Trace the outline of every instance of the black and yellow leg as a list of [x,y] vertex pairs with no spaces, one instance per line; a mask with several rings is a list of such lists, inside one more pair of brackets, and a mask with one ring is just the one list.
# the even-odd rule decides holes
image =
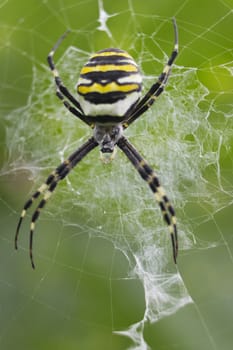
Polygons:
[[146,181],[154,194],[155,198],[158,203],[162,213],[163,217],[169,228],[172,244],[174,261],[176,264],[178,252],[178,242],[177,229],[176,218],[174,209],[169,200],[163,188],[160,184],[158,177],[152,169],[131,144],[128,141],[124,136],[118,142],[119,147],[125,154],[137,170],[142,178],[142,179]]
[[28,209],[32,206],[33,202],[42,194],[46,191],[49,186],[51,180],[55,177],[55,173],[51,173],[53,174],[50,174],[45,183],[41,185],[28,201],[25,204],[21,213],[21,215],[16,229],[15,240],[15,249],[18,249],[18,237],[21,225],[24,218],[26,214]]
[[134,110],[130,112],[130,114],[128,118],[123,125],[125,129],[132,123],[137,119],[147,110],[151,107],[151,106],[164,90],[164,88],[167,82],[169,75],[171,71],[172,64],[173,64],[178,54],[178,31],[176,22],[174,18],[173,17],[173,22],[175,37],[175,41],[174,48],[168,61],[157,81],[150,89],[146,94],[139,102],[136,106]]
[[57,167],[48,177],[45,183],[41,185],[38,189],[32,196],[25,204],[20,217],[17,227],[15,237],[15,247],[17,250],[18,244],[18,238],[21,225],[24,218],[28,210],[32,205],[36,199],[37,199],[42,195],[44,195],[35,210],[32,216],[30,227],[30,238],[29,247],[31,263],[33,268],[35,268],[32,251],[33,243],[33,236],[36,222],[38,219],[42,210],[55,189],[59,181],[65,178],[69,173],[89,152],[95,148],[99,144],[92,137],[77,150],[66,160]]
[[[90,125],[90,122],[88,122],[79,103],[76,99],[69,91],[63,83],[60,77],[53,60],[53,57],[57,49],[69,32],[70,31],[67,31],[61,36],[50,52],[47,58],[49,66],[51,70],[54,77],[55,82],[57,89],[56,95],[57,95],[59,99],[63,102],[64,106],[73,114],[87,124]],[[71,106],[67,100],[65,100],[65,96],[75,107]]]

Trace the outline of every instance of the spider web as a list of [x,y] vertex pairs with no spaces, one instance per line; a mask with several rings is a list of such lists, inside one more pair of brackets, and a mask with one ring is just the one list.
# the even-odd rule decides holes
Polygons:
[[[232,319],[227,308],[232,304],[232,283],[225,283],[232,270],[232,236],[229,223],[232,215],[232,111],[233,61],[232,42],[232,5],[230,1],[201,2],[202,13],[194,0],[170,2],[166,8],[151,1],[146,6],[136,0],[109,5],[107,1],[69,1],[44,1],[32,8],[26,1],[8,17],[8,22],[2,18],[16,5],[14,1],[0,1],[2,13],[1,65],[2,73],[1,86],[3,125],[2,139],[1,200],[3,231],[1,235],[2,259],[0,279],[2,294],[0,330],[2,348],[8,349],[33,347],[40,350],[38,339],[44,339],[43,348],[86,349],[168,349],[194,349],[199,341],[199,348],[212,349],[229,349],[232,342]],[[89,154],[56,190],[37,223],[34,247],[36,271],[32,273],[28,259],[28,239],[30,214],[22,227],[19,253],[13,252],[13,234],[23,203],[44,180],[49,173],[91,135],[91,130],[64,110],[54,93],[54,84],[44,59],[59,35],[70,27],[71,33],[56,53],[55,60],[62,79],[71,91],[77,81],[79,72],[91,53],[106,47],[118,47],[128,50],[138,63],[144,76],[144,93],[151,86],[161,72],[173,46],[172,16],[176,17],[180,35],[180,53],[174,67],[165,92],[151,110],[128,129],[126,135],[156,171],[177,213],[180,250],[177,268],[173,263],[169,233],[149,190],[120,151],[113,163],[107,166],[98,161],[98,150]],[[213,323],[216,308],[207,308],[221,292],[217,309],[222,323]],[[191,331],[198,323],[198,336],[190,336]],[[164,321],[166,333],[162,339],[160,330]],[[27,340],[21,339],[26,327],[29,333]],[[177,333],[181,324],[188,334]],[[192,307],[191,316],[181,316]],[[224,319],[220,304],[226,311]],[[12,304],[3,301],[10,298]],[[168,331],[171,338],[166,341]]]

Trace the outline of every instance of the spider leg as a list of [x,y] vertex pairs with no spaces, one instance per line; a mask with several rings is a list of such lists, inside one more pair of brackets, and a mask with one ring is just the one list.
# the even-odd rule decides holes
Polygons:
[[178,240],[177,231],[176,218],[174,209],[167,196],[163,188],[160,184],[158,177],[152,169],[125,137],[122,137],[117,144],[119,147],[125,154],[130,161],[134,166],[142,178],[142,179],[146,181],[154,194],[155,198],[158,203],[162,213],[164,220],[168,225],[171,236],[172,245],[174,262],[176,263],[177,259],[178,251]]
[[[53,57],[57,49],[60,45],[63,40],[65,39],[69,32],[69,30],[68,30],[60,37],[50,52],[47,58],[48,63],[54,77],[55,83],[57,87],[57,91],[56,94],[60,100],[62,100],[63,103],[66,108],[72,112],[70,113],[72,113],[79,118],[84,122],[90,126],[90,122],[87,121],[84,114],[80,104],[79,103],[76,99],[69,91],[63,83],[56,68],[55,64],[53,60]],[[64,96],[73,104],[76,108],[70,106],[70,104],[65,100]]]
[[18,238],[21,225],[24,218],[28,210],[36,199],[41,195],[44,194],[41,200],[35,210],[32,216],[30,227],[30,235],[29,250],[31,263],[33,268],[35,268],[32,251],[33,243],[33,237],[35,228],[35,224],[39,217],[42,210],[55,189],[59,181],[65,178],[69,173],[89,152],[95,148],[99,144],[92,137],[73,153],[72,153],[70,157],[62,163],[49,175],[44,184],[41,185],[38,189],[32,196],[25,204],[22,211],[17,227],[15,237],[15,250],[18,246]]
[[175,18],[173,18],[173,22],[175,37],[175,41],[174,48],[168,61],[158,79],[156,83],[152,85],[150,89],[143,98],[142,98],[131,112],[128,118],[124,124],[123,123],[124,128],[126,128],[133,122],[142,115],[145,111],[149,109],[155,101],[160,95],[164,90],[166,84],[171,71],[171,68],[178,54],[178,31],[176,22]]
[[90,122],[89,122],[84,114],[80,114],[80,112],[75,108],[66,100],[62,94],[59,89],[56,92],[57,97],[62,101],[64,106],[74,115],[93,128],[95,126]]
[[18,249],[18,239],[19,233],[21,226],[23,220],[26,214],[28,209],[32,206],[33,202],[42,194],[47,190],[51,182],[52,182],[56,175],[56,173],[54,170],[48,177],[45,183],[42,184],[26,202],[21,213],[20,220],[19,218],[18,224],[16,229],[15,240],[15,249]]

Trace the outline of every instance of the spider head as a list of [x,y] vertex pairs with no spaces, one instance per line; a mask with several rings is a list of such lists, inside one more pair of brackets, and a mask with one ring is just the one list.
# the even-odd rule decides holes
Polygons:
[[106,125],[96,124],[94,130],[94,137],[100,146],[100,150],[103,157],[107,159],[109,156],[111,159],[111,155],[113,154],[115,147],[116,144],[119,140],[122,135],[123,131],[123,128],[121,124],[113,125]]

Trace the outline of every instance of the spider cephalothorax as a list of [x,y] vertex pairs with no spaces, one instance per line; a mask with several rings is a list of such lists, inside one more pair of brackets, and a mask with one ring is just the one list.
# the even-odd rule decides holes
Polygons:
[[99,146],[100,146],[101,158],[104,162],[108,162],[108,161],[113,159],[115,151],[115,147],[122,136],[123,134],[123,128],[121,124],[108,125],[96,124],[94,128],[94,131],[93,136],[96,142],[98,142]]
[[169,228],[172,242],[174,262],[176,262],[178,251],[178,242],[175,212],[159,180],[157,175],[131,144],[123,134],[124,130],[150,108],[163,91],[171,70],[172,65],[178,53],[178,33],[175,19],[173,19],[175,38],[174,48],[168,61],[158,79],[151,87],[147,93],[141,99],[142,78],[138,66],[130,55],[125,51],[111,48],[102,50],[91,56],[89,60],[81,70],[77,86],[77,100],[67,89],[60,78],[53,61],[53,57],[55,52],[67,33],[60,38],[48,55],[48,64],[54,76],[58,97],[69,111],[93,129],[93,136],[73,153],[51,173],[45,181],[25,204],[18,223],[15,238],[15,248],[17,248],[18,236],[22,221],[33,202],[42,194],[42,198],[32,216],[30,228],[30,241],[29,246],[31,263],[33,268],[35,267],[32,254],[33,236],[36,222],[42,209],[60,181],[65,178],[74,167],[91,151],[96,147],[100,146],[101,159],[106,163],[112,160],[117,146],[122,150],[141,176],[149,185],[160,207],[163,217]]

